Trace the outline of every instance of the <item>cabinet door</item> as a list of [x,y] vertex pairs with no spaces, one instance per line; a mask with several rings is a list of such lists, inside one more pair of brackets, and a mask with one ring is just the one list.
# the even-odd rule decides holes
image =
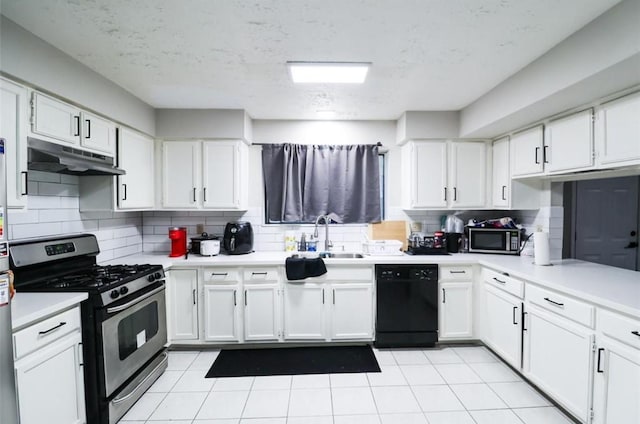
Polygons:
[[515,134],[511,137],[510,146],[510,151],[511,161],[510,165],[512,177],[534,175],[543,173],[543,126],[538,126],[526,131]]
[[239,321],[238,306],[241,301],[238,291],[238,286],[204,284],[204,339],[207,341],[239,341]]
[[20,419],[21,424],[39,424],[46,423],[75,424],[85,423],[84,384],[81,360],[81,336],[79,332],[66,337],[23,358],[15,363],[15,367]]
[[492,191],[493,207],[508,208],[510,203],[510,187],[511,189],[509,162],[509,138],[505,137],[494,142],[492,148],[493,159],[492,178]]
[[586,169],[593,166],[593,123],[592,119],[593,115],[592,109],[555,121],[550,122],[546,127],[545,140],[545,149],[544,158],[546,171],[551,173]]
[[197,270],[172,270],[167,273],[167,287],[168,291],[167,300],[167,318],[170,342],[173,340],[198,340],[198,316],[197,275]]
[[284,335],[285,339],[325,339],[325,288],[321,285],[310,283],[297,284],[291,283],[285,283],[284,296]]
[[81,117],[82,128],[81,135],[81,146],[93,150],[106,154],[114,157],[116,144],[116,126],[113,122],[95,115],[88,112],[82,112]]
[[426,142],[416,142],[411,147],[410,159],[411,163],[410,183],[412,187],[411,200],[411,208],[423,208],[436,207],[445,208],[447,205],[447,195],[452,195],[452,193],[447,193],[447,145],[445,141],[430,141]]
[[278,340],[280,331],[278,300],[278,284],[256,284],[254,285],[245,285],[244,296],[244,328],[245,340]]
[[640,94],[634,94],[603,105],[598,113],[597,125],[598,129],[599,163],[603,165],[618,164],[623,165],[640,163]]
[[203,153],[202,157],[203,175],[203,207],[213,209],[234,209],[240,207],[240,151],[239,142],[222,142],[213,141],[209,142],[203,142]]
[[163,208],[190,209],[198,208],[199,201],[198,194],[200,187],[201,170],[200,167],[201,161],[199,160],[201,143],[197,141],[192,142],[182,141],[165,141],[162,145],[162,180]]
[[521,300],[488,284],[484,284],[485,294],[485,310],[484,333],[484,341],[488,345],[506,361],[516,368],[521,368],[522,330],[521,320],[522,312],[522,304]]
[[50,137],[53,141],[74,144],[79,144],[80,138],[80,116],[81,112],[79,108],[39,93],[35,92],[33,94],[34,118],[32,124],[32,132],[43,136]]
[[593,334],[586,329],[567,320],[545,312],[531,305],[527,304],[528,311],[525,334],[523,372],[532,382],[583,422],[588,421],[592,376],[592,354]]
[[22,209],[27,207],[27,153],[28,97],[26,88],[0,77],[0,134],[6,141],[7,195],[7,204],[8,208]]
[[451,142],[451,159],[449,167],[450,175],[448,190],[449,202],[451,207],[459,208],[463,207],[466,208],[473,207],[482,208],[486,206],[486,157],[487,145],[483,142]]
[[331,339],[373,339],[373,287],[371,283],[337,283],[331,285]]
[[123,209],[136,209],[153,208],[155,204],[154,173],[154,140],[148,137],[121,127],[118,131],[118,162],[120,167],[126,171],[125,175],[118,176],[118,208]]
[[456,339],[458,338],[467,339],[471,338],[473,334],[472,319],[473,314],[472,309],[472,282],[466,283],[441,283],[440,287],[439,302],[439,339]]
[[599,359],[596,365],[594,387],[594,422],[606,424],[625,423],[636,423],[640,422],[640,368],[640,351],[623,345],[607,338],[603,338],[598,346]]

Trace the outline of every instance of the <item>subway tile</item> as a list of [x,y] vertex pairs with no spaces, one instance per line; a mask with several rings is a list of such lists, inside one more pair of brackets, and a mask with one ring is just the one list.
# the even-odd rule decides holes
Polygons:
[[61,229],[63,234],[69,233],[90,232],[94,231],[98,229],[98,220],[86,220],[84,221],[70,221],[61,223]]
[[37,210],[32,210],[20,211],[8,210],[8,217],[7,222],[11,225],[39,223],[39,214]]
[[[55,209],[61,207],[61,197],[53,196],[47,196],[31,195],[31,193],[28,197],[28,210],[41,209]],[[76,199],[78,198],[68,197],[67,199]]]
[[13,225],[13,238],[16,239],[47,236],[58,235],[62,233],[61,227],[61,223],[57,222],[51,223],[25,224]]
[[79,190],[77,185],[65,184],[52,183],[46,182],[38,182],[38,195],[63,196],[72,196],[79,197]]
[[49,222],[76,221],[81,220],[81,218],[78,210],[68,209],[43,209],[39,211],[39,222]]
[[75,175],[59,174],[60,176],[60,182],[63,183],[68,184],[79,185],[79,176]]
[[28,181],[38,181],[56,183],[60,183],[61,179],[60,176],[61,174],[40,171],[30,170],[28,174]]

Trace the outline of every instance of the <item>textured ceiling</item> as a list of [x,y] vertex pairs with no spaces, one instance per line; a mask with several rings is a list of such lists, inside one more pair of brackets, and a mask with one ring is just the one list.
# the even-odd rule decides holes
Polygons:
[[[318,111],[335,111],[334,119],[397,119],[405,110],[460,110],[618,2],[619,0],[268,0],[239,1],[217,0],[2,0],[2,14],[116,83],[156,108],[241,108],[257,119],[319,119]],[[354,61],[373,62],[364,85],[293,85],[284,66],[287,61]]]

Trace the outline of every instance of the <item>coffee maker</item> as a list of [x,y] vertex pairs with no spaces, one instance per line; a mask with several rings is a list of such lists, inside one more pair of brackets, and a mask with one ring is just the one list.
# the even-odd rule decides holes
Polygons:
[[250,222],[230,222],[226,224],[223,240],[223,246],[227,254],[233,255],[238,254],[245,254],[253,252],[253,230]]
[[171,251],[169,257],[176,257],[185,256],[187,253],[187,227],[169,227],[169,237],[171,241]]

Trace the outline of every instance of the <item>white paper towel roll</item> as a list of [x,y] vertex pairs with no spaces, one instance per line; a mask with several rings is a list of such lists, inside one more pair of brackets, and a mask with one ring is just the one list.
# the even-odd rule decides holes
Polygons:
[[537,265],[550,265],[550,250],[548,233],[542,232],[534,232],[534,263]]

